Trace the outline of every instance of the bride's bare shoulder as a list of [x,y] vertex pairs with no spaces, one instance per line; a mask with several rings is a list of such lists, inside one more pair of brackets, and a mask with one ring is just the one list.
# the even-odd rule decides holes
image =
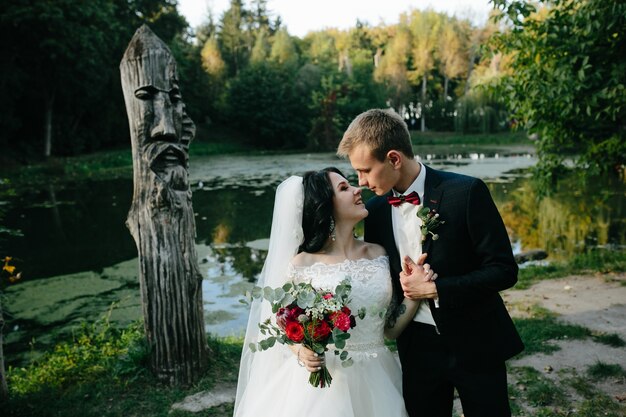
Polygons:
[[316,255],[314,254],[309,253],[305,252],[301,252],[295,256],[291,261],[291,265],[298,267],[304,267],[309,266],[315,263],[316,261]]
[[387,253],[384,247],[378,244],[366,242],[364,242],[363,251],[364,249],[364,255],[366,258],[373,259],[377,258],[381,256],[385,256],[388,254]]

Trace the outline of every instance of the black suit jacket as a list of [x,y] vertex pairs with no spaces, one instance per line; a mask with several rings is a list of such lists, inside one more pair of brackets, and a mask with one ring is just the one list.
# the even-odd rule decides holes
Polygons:
[[[430,235],[422,244],[422,252],[429,254],[426,261],[438,275],[436,283],[439,300],[439,308],[434,308],[433,301],[429,300],[434,319],[444,341],[460,360],[474,362],[498,360],[503,361],[522,351],[523,345],[498,292],[513,286],[517,281],[518,268],[513,256],[508,236],[502,220],[485,184],[477,178],[436,170],[426,166],[424,205],[436,210],[445,222],[436,231],[440,238],[434,242]],[[393,235],[390,206],[385,196],[372,198],[366,205],[370,215],[365,219],[365,240],[383,245],[389,256],[395,294],[402,300],[402,292],[399,282],[401,263]],[[402,335],[397,342],[402,356]]]

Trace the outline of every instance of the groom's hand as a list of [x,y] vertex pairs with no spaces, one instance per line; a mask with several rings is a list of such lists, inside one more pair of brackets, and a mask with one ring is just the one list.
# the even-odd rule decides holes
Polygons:
[[414,299],[434,298],[438,298],[437,289],[433,281],[437,278],[437,274],[430,268],[430,265],[425,263],[427,254],[421,254],[416,264],[410,257],[405,256],[402,264],[403,270],[400,274],[400,281],[406,298]]

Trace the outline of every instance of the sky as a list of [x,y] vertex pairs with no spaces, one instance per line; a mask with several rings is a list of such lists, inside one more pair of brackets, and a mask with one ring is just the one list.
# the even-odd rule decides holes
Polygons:
[[[303,37],[310,31],[332,28],[347,29],[355,26],[357,18],[374,26],[381,23],[394,24],[398,22],[399,15],[412,9],[425,9],[429,7],[439,12],[444,12],[458,17],[467,18],[477,24],[484,24],[492,7],[488,0],[334,0],[268,0],[267,7],[275,16],[279,15],[291,35]],[[184,15],[191,26],[195,27],[207,20],[207,10],[211,9],[218,20],[230,4],[230,0],[178,0],[180,12]],[[243,3],[248,5],[249,1]]]

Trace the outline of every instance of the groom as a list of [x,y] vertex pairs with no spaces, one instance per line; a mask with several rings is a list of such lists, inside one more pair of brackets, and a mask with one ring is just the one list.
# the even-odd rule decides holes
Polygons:
[[[485,184],[479,179],[432,169],[415,160],[407,126],[400,116],[391,110],[371,109],[357,116],[347,129],[339,145],[337,154],[349,158],[351,165],[357,172],[360,186],[366,186],[377,195],[366,204],[369,214],[365,221],[365,240],[383,245],[389,255],[395,294],[398,302],[404,297],[422,300],[415,318],[398,339],[397,344],[403,371],[403,391],[406,407],[411,417],[451,417],[455,387],[459,395],[465,417],[510,417],[505,361],[523,350],[523,345],[498,292],[511,287],[516,283],[518,270],[504,225]],[[422,205],[431,209],[430,214],[420,210],[423,217],[438,215],[439,226],[426,225],[426,231],[417,212]],[[427,255],[424,265],[413,264],[422,253]],[[439,276],[434,282],[426,279],[429,269]]]

